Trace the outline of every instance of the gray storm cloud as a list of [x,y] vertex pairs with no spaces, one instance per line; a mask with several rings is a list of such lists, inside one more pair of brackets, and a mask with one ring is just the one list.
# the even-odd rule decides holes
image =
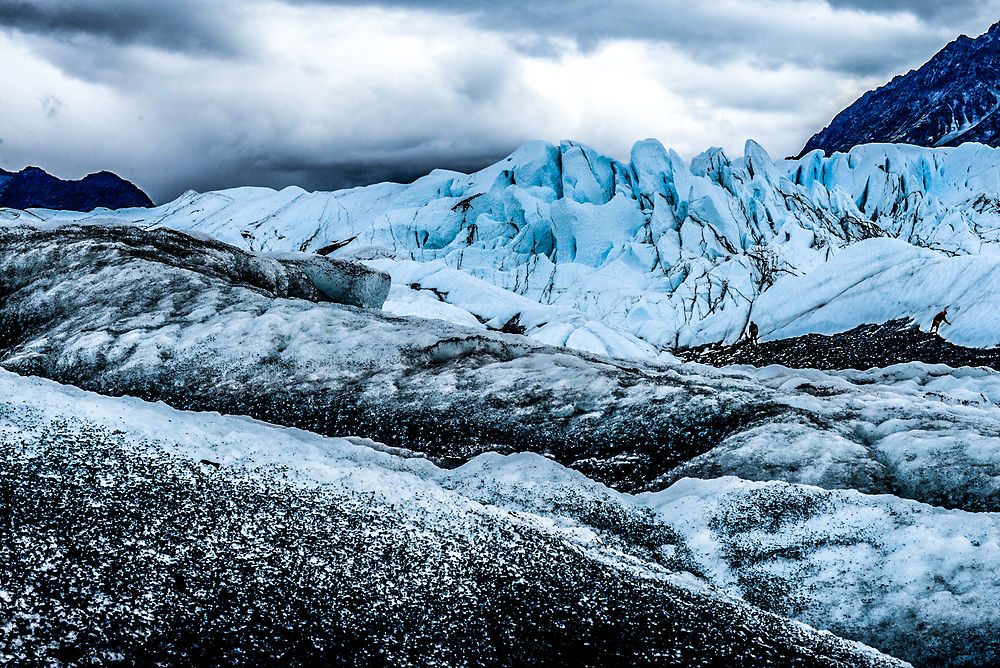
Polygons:
[[[881,73],[950,38],[956,26],[987,27],[991,5],[985,0],[957,0],[953,2],[896,0],[800,0],[791,3],[759,2],[692,2],[685,0],[621,0],[611,3],[601,0],[510,0],[500,3],[487,0],[297,0],[298,4],[332,6],[393,7],[465,15],[484,28],[505,28],[513,33],[569,37],[586,50],[610,39],[639,39],[678,45],[694,58],[712,61],[734,58],[759,58],[773,65],[790,62],[861,74]],[[916,30],[862,30],[848,35],[820,22],[803,18],[812,9],[824,5],[833,9],[857,10],[872,16],[900,14],[931,20]],[[525,45],[537,44],[537,40],[525,40]]]
[[958,33],[979,34],[992,22],[990,3],[968,0],[946,3],[848,0],[721,0],[711,3],[646,0],[603,2],[444,0],[192,2],[188,0],[0,0],[0,47],[6,55],[0,85],[19,94],[0,98],[0,117],[5,119],[0,165],[7,170],[34,164],[66,179],[107,168],[136,182],[160,202],[189,188],[203,190],[245,185],[330,189],[385,180],[410,180],[436,167],[468,171],[495,161],[525,140],[573,138],[621,156],[633,140],[654,136],[688,154],[715,144],[734,151],[750,135],[777,155],[794,151],[840,109],[869,88],[923,62]]
[[187,0],[171,0],[167,2],[154,0],[0,0],[0,25],[16,30],[72,39],[77,36],[86,35],[115,44],[142,43],[168,50],[199,51],[238,53],[243,46],[233,28],[232,15],[227,13],[226,3],[191,2]]

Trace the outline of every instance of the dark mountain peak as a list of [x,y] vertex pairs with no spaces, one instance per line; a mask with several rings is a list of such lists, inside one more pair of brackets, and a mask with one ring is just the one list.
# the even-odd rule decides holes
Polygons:
[[870,143],[903,143],[927,146],[953,146],[967,142],[979,142],[994,146],[1000,145],[1000,120],[996,112],[1000,105],[1000,23],[996,22],[986,33],[974,39],[963,34],[945,46],[920,68],[895,77],[885,85],[867,93],[833,119],[830,125],[809,140],[799,156],[819,148],[828,153],[850,150],[855,145]]
[[89,174],[79,181],[82,182],[99,183],[126,182],[115,174],[105,170]]
[[53,176],[36,166],[28,166],[18,172],[8,172],[0,170],[0,207],[24,209],[34,207],[66,210],[89,211],[99,207],[104,207],[113,209],[135,207],[152,207],[153,203],[143,191],[133,184],[108,171],[102,171],[88,175],[78,180],[63,180]]

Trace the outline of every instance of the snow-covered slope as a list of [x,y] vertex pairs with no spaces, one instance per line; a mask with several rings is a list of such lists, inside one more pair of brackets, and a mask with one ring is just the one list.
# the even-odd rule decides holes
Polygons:
[[948,511],[890,497],[785,484],[682,480],[666,491],[634,497],[614,492],[541,456],[483,454],[460,468],[446,471],[360,438],[332,438],[217,414],[187,413],[129,398],[115,399],[0,371],[0,454],[7,492],[0,502],[17,508],[0,565],[0,597],[14,612],[3,629],[5,659],[94,656],[107,660],[228,661],[240,651],[244,661],[267,661],[279,655],[318,660],[349,656],[416,664],[565,662],[584,653],[587,662],[650,662],[660,665],[897,665],[863,648],[762,612],[761,607],[866,642],[923,665],[988,665],[1000,654],[993,633],[1000,576],[998,516]]
[[525,493],[518,476],[532,469],[546,478],[566,477],[557,465],[540,458],[485,462],[447,473],[419,460],[401,459],[361,439],[330,439],[242,419],[183,413],[133,400],[112,399],[0,371],[0,418],[4,535],[0,544],[1,662],[12,665],[97,664],[327,665],[345,663],[427,666],[575,664],[897,666],[904,664],[863,646],[765,612],[722,593],[681,570],[672,531],[639,504],[616,498],[605,510],[587,507],[610,495],[581,476],[568,478],[576,495],[561,509],[527,512],[515,500]]
[[867,93],[835,117],[829,126],[810,138],[802,154],[818,149],[828,152],[846,151],[857,145],[871,143],[901,143],[925,146],[956,146],[965,142],[977,142],[997,146],[1000,141],[1000,87],[997,82],[1000,71],[1000,22],[975,40],[963,35],[947,45],[929,61],[918,69],[897,77],[884,86]]
[[70,227],[52,231],[0,230],[0,366],[23,373],[41,375],[107,394],[163,399],[178,407],[243,414],[324,434],[356,433],[444,461],[463,462],[480,453],[532,450],[623,490],[660,490],[684,475],[729,475],[885,493],[971,510],[1000,511],[1000,411],[994,390],[984,388],[955,400],[947,394],[800,373],[728,372],[671,362],[633,363],[537,344],[520,336],[321,301],[309,292],[280,291],[266,272],[247,269],[278,264],[222,244],[164,230],[146,232],[130,227]]
[[202,194],[191,193],[158,208],[81,213],[0,210],[4,224],[50,226],[72,221],[194,230],[255,251],[310,251],[363,260],[394,277],[387,310],[524,333],[543,342],[622,357],[647,358],[660,349],[738,338],[749,318],[759,322],[763,337],[848,330],[862,323],[908,317],[925,324],[942,306],[950,305],[955,324],[943,333],[960,344],[981,345],[1000,342],[1000,319],[995,319],[1000,237],[1000,150],[974,145],[942,149],[872,144],[826,158],[816,151],[799,160],[773,162],[759,145],[749,141],[743,157],[731,162],[720,150],[709,150],[688,164],[653,140],[636,143],[629,163],[619,162],[578,144],[528,143],[505,160],[472,175],[437,170],[410,185],[386,184],[329,193],[249,188]]
[[[646,501],[678,532],[708,580],[765,608],[808,622],[821,620],[822,627],[849,637],[860,637],[883,650],[924,666],[993,665],[1000,651],[1000,642],[995,633],[1000,621],[995,599],[1000,581],[995,567],[1000,559],[1000,516],[943,511],[889,497],[868,497],[852,491],[828,492],[814,488],[776,483],[750,483],[730,478],[708,481],[686,479],[659,494],[649,496]],[[933,627],[931,635],[918,630]]]
[[[994,634],[1000,499],[1000,373],[914,364],[869,371],[822,372],[778,367],[716,369],[667,359],[629,361],[555,347],[515,334],[332,302],[301,265],[319,258],[258,255],[194,234],[120,226],[45,225],[0,228],[0,366],[101,392],[165,401],[175,408],[104,396],[0,371],[0,502],[18,510],[0,559],[0,600],[20,611],[12,628],[18,651],[73,658],[73,647],[175,663],[195,651],[205,661],[226,664],[236,648],[266,659],[293,641],[275,628],[306,628],[318,656],[372,656],[390,663],[520,663],[523,655],[548,664],[587,648],[601,658],[613,645],[633,656],[712,665],[724,651],[749,665],[821,662],[838,652],[842,665],[881,660],[763,613],[745,603],[884,649],[921,665],[990,665],[1000,656]],[[469,281],[471,294],[487,288],[448,266],[396,260],[419,280]],[[453,288],[455,318],[468,295]],[[739,649],[716,637],[731,626]]]

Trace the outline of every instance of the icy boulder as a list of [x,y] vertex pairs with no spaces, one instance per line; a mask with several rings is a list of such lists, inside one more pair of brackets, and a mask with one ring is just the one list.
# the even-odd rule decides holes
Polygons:
[[365,308],[381,308],[388,297],[391,281],[388,274],[368,268],[365,264],[305,253],[278,253],[269,255],[284,264],[293,267],[307,275],[319,291],[335,302]]
[[[37,286],[41,278],[81,271],[81,277],[90,274],[98,257],[110,285],[134,280],[137,295],[143,295],[141,279],[150,274],[149,268],[169,266],[188,273],[194,281],[210,282],[219,279],[277,298],[294,298],[317,302],[329,300],[306,273],[293,264],[263,257],[215,240],[207,235],[184,233],[164,229],[148,231],[125,225],[91,225],[82,226],[70,225],[38,230],[24,227],[0,228],[0,242],[6,250],[22,247],[23,253],[5,253],[1,261],[3,293],[7,295]],[[62,304],[76,297],[86,304],[89,300],[87,294],[52,296],[55,303]],[[39,261],[39,257],[51,254],[49,264]],[[147,270],[129,274],[137,266],[146,266]],[[33,319],[40,315],[36,312],[22,314]],[[122,273],[113,278],[112,266]],[[95,284],[93,294],[99,292]]]

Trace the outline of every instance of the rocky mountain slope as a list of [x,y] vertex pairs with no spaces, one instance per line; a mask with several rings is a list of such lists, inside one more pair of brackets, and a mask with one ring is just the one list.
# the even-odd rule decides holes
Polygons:
[[1000,22],[975,39],[963,35],[947,45],[922,67],[895,78],[884,86],[869,92],[835,117],[829,126],[810,138],[800,155],[819,149],[827,153],[846,152],[857,145],[875,143],[898,143],[925,146],[957,146],[966,142],[977,142],[993,146],[1000,144]]
[[59,179],[36,167],[27,167],[17,173],[0,170],[0,207],[23,209],[35,207],[60,210],[90,211],[99,207],[113,209],[136,207],[152,207],[153,203],[144,192],[133,184],[107,171],[90,174],[79,180],[69,181]]

